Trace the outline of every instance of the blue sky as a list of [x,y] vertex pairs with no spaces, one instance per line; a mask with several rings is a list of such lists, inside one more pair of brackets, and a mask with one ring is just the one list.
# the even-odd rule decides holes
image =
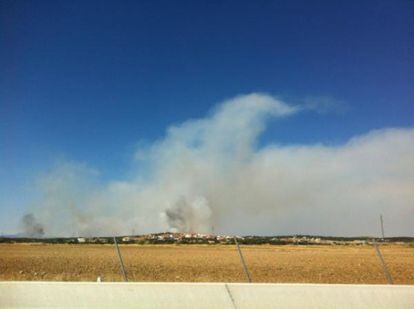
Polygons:
[[332,109],[326,113],[306,112],[271,124],[262,137],[260,143],[303,144],[341,144],[354,136],[376,129],[391,127],[412,127],[414,116],[414,3],[410,1],[6,1],[0,2],[0,206],[2,231],[13,230],[31,197],[34,179],[58,161],[64,159],[87,163],[101,172],[103,180],[127,177],[136,144],[152,142],[163,137],[168,126],[190,119],[203,117],[219,102],[237,95],[257,92],[270,94],[292,104],[326,101],[332,102]]

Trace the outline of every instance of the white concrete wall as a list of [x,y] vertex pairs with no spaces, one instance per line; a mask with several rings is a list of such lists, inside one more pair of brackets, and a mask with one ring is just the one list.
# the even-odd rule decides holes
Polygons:
[[21,307],[52,307],[125,308],[129,307],[140,308],[273,308],[414,308],[414,286],[358,285],[272,284],[240,284],[208,283],[105,283],[73,282],[0,282],[0,308]]

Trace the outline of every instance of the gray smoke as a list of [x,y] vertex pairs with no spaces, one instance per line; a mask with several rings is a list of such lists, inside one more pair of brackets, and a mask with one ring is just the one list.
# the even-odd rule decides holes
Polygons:
[[21,223],[23,231],[23,236],[28,237],[38,238],[43,237],[45,233],[43,225],[38,222],[37,223],[35,216],[31,213],[29,213],[24,215],[21,219]]
[[276,141],[259,144],[259,138],[270,119],[279,120],[303,112],[313,112],[307,107],[290,105],[271,96],[260,94],[250,94],[225,101],[204,118],[189,120],[169,127],[163,138],[150,144],[140,144],[127,177],[105,181],[100,180],[98,172],[84,164],[73,162],[62,162],[38,179],[41,198],[33,202],[35,215],[46,224],[48,235],[97,235],[126,234],[133,230],[140,233],[166,231],[210,231],[213,225],[216,233],[241,234],[290,234],[379,235],[378,215],[383,213],[388,235],[414,235],[414,128],[389,128],[368,132],[338,145],[314,144],[280,144]]
[[181,197],[174,205],[167,209],[162,215],[165,219],[171,232],[211,232],[211,228],[212,229],[210,220],[211,218],[211,210],[208,205],[208,201],[203,197],[198,197],[190,202],[184,197]]

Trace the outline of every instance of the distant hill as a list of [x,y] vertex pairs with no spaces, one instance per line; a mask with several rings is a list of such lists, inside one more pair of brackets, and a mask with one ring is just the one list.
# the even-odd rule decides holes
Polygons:
[[[374,242],[389,243],[414,243],[414,237],[388,237],[383,239],[365,236],[355,237],[322,236],[314,235],[300,235],[258,236],[254,235],[244,236],[219,235],[211,234],[189,233],[173,233],[166,232],[162,233],[157,233],[141,235],[136,235],[116,236],[117,242],[127,244],[235,244],[235,236],[239,243],[244,245],[255,244],[288,245],[286,244],[303,245],[366,245]],[[0,236],[0,243],[43,243],[90,244],[108,244],[113,243],[113,237],[43,237],[39,238],[29,237],[22,233],[16,234],[4,235]]]

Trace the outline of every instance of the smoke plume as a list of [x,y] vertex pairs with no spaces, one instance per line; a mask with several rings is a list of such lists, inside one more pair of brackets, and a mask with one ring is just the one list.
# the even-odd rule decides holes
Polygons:
[[29,213],[30,214],[25,214],[21,219],[21,223],[24,237],[29,237],[38,238],[43,237],[45,233],[43,225],[37,222],[33,214]]
[[249,94],[223,102],[204,118],[191,120],[169,127],[164,138],[136,150],[134,166],[137,173],[131,177],[102,183],[99,179],[99,172],[85,165],[72,162],[62,162],[50,172],[40,177],[38,182],[42,198],[36,202],[35,210],[40,221],[45,223],[49,235],[94,235],[127,234],[134,230],[140,233],[163,231],[211,231],[212,226],[217,233],[260,234],[289,234],[378,235],[378,217],[381,212],[384,216],[386,233],[390,235],[414,235],[414,128],[391,128],[372,131],[352,138],[344,144],[333,146],[321,144],[307,145],[281,145],[276,142],[260,146],[258,141],[269,120],[291,117],[300,112],[310,112],[306,107],[290,105],[271,96],[260,94]]
[[185,231],[192,232],[210,232],[212,228],[210,221],[211,214],[211,210],[208,204],[207,199],[203,197],[199,197],[192,201],[193,202],[189,202],[182,196],[175,204],[168,208],[162,214],[166,220],[167,225],[168,224],[170,231],[175,232]]

